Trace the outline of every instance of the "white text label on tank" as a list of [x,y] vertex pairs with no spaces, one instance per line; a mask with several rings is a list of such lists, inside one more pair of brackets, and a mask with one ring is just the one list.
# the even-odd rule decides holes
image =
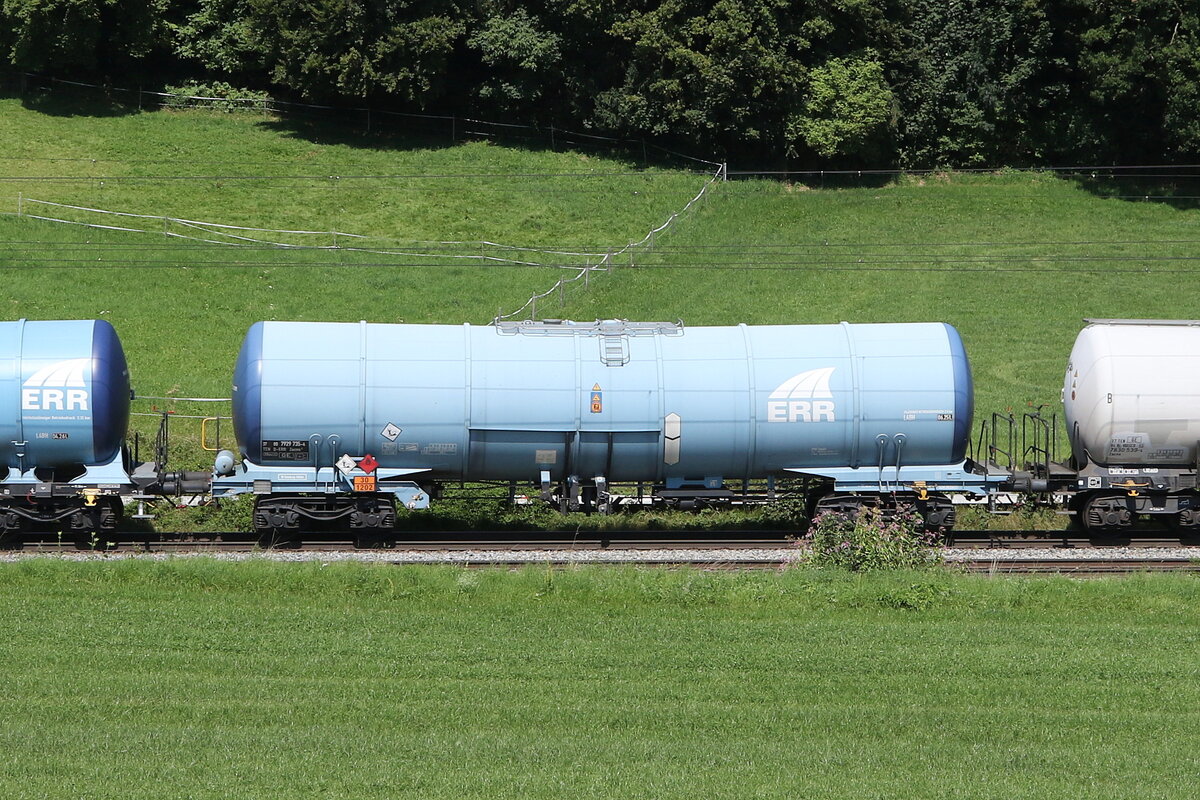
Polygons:
[[83,372],[90,362],[89,358],[78,358],[61,361],[39,370],[32,375],[22,385],[21,397],[23,410],[32,410],[87,411],[89,407],[89,397]]
[[829,386],[830,378],[836,367],[825,367],[804,372],[796,375],[780,384],[769,396],[767,406],[767,422],[836,422],[835,406]]

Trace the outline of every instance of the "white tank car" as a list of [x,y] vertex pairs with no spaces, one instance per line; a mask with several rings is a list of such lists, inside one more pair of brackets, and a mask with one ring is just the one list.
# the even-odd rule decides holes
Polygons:
[[1086,320],[1090,324],[1078,334],[1067,368],[1062,396],[1073,454],[1078,464],[1094,463],[1105,466],[1134,465],[1182,465],[1195,463],[1200,432],[1200,321],[1114,320]]

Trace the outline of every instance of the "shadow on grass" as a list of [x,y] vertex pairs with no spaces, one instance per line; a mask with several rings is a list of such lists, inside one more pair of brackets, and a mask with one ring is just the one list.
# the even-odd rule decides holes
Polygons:
[[326,110],[304,108],[262,120],[258,126],[275,134],[317,144],[390,151],[436,150],[456,147],[466,142],[483,141],[535,153],[558,152],[576,152],[620,163],[630,170],[647,168],[708,170],[705,164],[661,151],[637,141],[616,142],[555,129],[521,125],[475,121],[462,117],[402,114],[389,112],[331,108]]
[[[649,169],[712,171],[717,165],[640,140],[616,138],[519,123],[478,120],[465,116],[418,114],[350,107],[329,107],[284,103],[258,125],[278,135],[324,145],[337,145],[364,149],[401,151],[446,149],[471,141],[490,141],[503,146],[533,152],[572,152],[619,162],[628,170]],[[50,86],[35,82],[27,84],[14,77],[0,74],[0,99],[17,99],[29,110],[55,117],[123,117],[159,108],[157,96],[145,102],[139,89],[65,85],[61,82]],[[239,113],[260,114],[254,110]]]
[[1190,174],[1188,167],[1172,170],[1148,170],[1144,173],[1129,171],[1117,174],[1075,173],[1064,175],[1065,179],[1072,181],[1083,190],[1099,198],[1141,203],[1156,203],[1169,206],[1179,211],[1184,211],[1200,209],[1200,173]]
[[59,89],[52,91],[30,88],[23,93],[16,91],[8,91],[0,92],[0,99],[18,99],[24,108],[42,114],[55,117],[80,117],[107,118],[127,116],[141,113],[136,104],[136,96],[132,103],[126,98],[102,96],[92,92],[85,95]]

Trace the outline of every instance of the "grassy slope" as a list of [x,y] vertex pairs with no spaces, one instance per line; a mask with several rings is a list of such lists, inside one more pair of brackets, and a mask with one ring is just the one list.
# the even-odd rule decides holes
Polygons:
[[1164,578],[1085,582],[908,576],[863,579],[793,573],[744,575],[591,570],[511,573],[381,567],[191,562],[70,565],[44,561],[0,566],[5,691],[0,698],[0,793],[7,798],[318,797],[810,797],[1115,798],[1192,796],[1200,693],[1195,663],[1200,585],[1193,580]]

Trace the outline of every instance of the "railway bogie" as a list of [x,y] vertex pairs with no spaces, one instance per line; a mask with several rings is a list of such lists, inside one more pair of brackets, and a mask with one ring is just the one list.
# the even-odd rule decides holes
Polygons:
[[875,509],[879,514],[881,519],[886,522],[908,515],[919,517],[923,528],[929,532],[946,532],[953,529],[956,519],[956,510],[950,497],[942,495],[900,493],[887,496],[875,494],[862,495],[856,494],[829,494],[815,499],[810,508],[810,517],[814,519],[825,514],[835,514],[855,520],[865,509]]
[[256,498],[253,513],[253,524],[260,541],[269,546],[273,543],[289,542],[298,537],[301,531],[349,531],[360,544],[371,546],[393,541],[396,535],[396,502],[393,496],[386,494],[335,495],[297,495],[273,495]]

